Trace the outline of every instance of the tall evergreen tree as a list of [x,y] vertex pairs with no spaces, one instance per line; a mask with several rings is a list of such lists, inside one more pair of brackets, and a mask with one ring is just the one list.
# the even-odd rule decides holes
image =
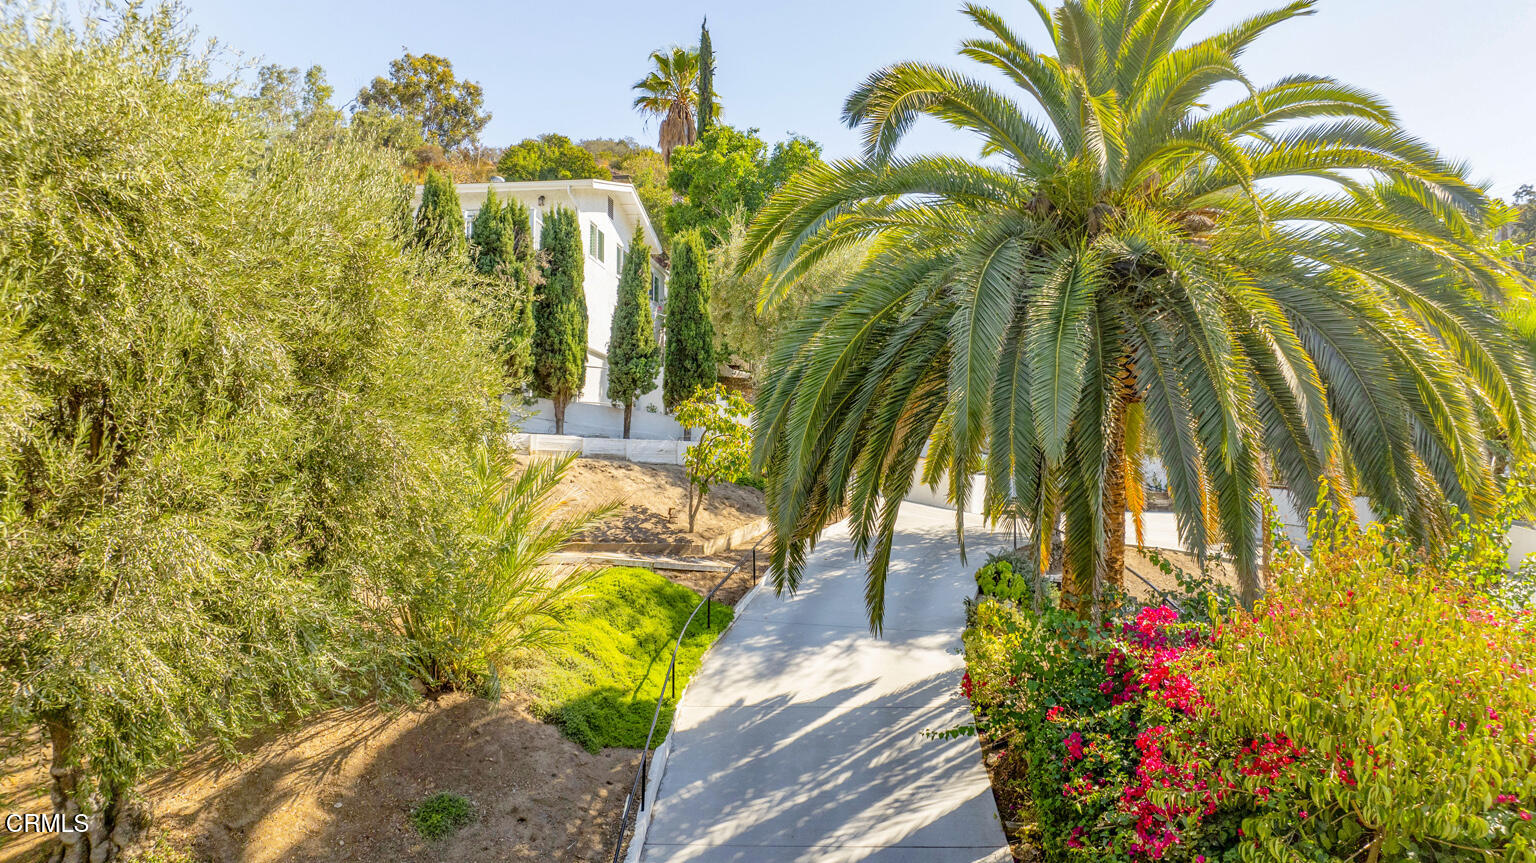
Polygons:
[[636,227],[621,276],[608,349],[609,381],[606,394],[609,399],[624,406],[623,438],[630,438],[632,411],[635,400],[654,388],[661,358],[648,297],[648,289],[651,279],[650,249],[645,241],[643,229]]
[[709,275],[703,240],[697,232],[689,232],[674,239],[672,274],[667,302],[665,364],[663,397],[666,408],[670,411],[694,394],[696,389],[713,385],[717,380],[713,331],[709,315]]
[[546,253],[542,267],[543,284],[534,296],[533,379],[535,394],[553,401],[557,434],[564,434],[565,407],[584,386],[588,337],[588,316],[584,290],[583,255],[579,221],[574,210],[556,207],[544,222],[540,246]]
[[714,65],[711,41],[706,16],[701,25],[701,31],[698,64],[698,90],[697,137],[701,139],[715,119],[716,109],[714,101],[713,78],[713,69]]
[[520,390],[528,382],[532,371],[533,287],[535,269],[528,209],[514,198],[503,202],[491,189],[472,225],[470,254],[477,271],[486,278],[486,312],[496,333],[495,348],[511,388]]
[[462,209],[451,178],[429,168],[423,186],[421,203],[415,216],[415,242],[418,247],[450,259],[461,259],[467,250]]

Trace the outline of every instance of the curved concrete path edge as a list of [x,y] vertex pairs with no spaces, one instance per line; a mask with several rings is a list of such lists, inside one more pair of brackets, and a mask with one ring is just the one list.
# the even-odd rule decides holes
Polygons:
[[909,503],[902,507],[892,558],[883,636],[870,635],[864,614],[864,563],[855,560],[844,525],[830,528],[811,557],[798,594],[780,598],[760,587],[740,605],[730,630],[716,642],[685,691],[652,777],[655,789],[631,847],[630,860],[646,863],[1003,863],[1011,860],[976,738],[939,739],[929,734],[969,722],[969,707],[958,690],[964,664],[960,654],[964,598],[974,591],[971,573],[985,554],[1006,543],[1006,535],[982,530],[979,520],[967,519],[968,565],[960,560],[953,511]]

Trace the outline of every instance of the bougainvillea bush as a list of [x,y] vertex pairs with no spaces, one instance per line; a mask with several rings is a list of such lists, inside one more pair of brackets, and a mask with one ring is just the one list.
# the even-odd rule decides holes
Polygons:
[[1205,615],[1215,622],[1188,622],[1171,606],[1127,607],[1123,615],[1096,632],[1064,613],[993,600],[979,602],[966,637],[968,671],[963,686],[977,709],[978,727],[1016,773],[1029,804],[1013,818],[1034,820],[1036,841],[1047,861],[1536,861],[1536,629],[1531,612],[1499,590],[1485,542],[1497,542],[1503,531],[1463,531],[1432,556],[1380,526],[1366,529],[1327,514],[1315,518],[1311,556],[1282,547],[1272,564],[1269,593],[1254,611]]

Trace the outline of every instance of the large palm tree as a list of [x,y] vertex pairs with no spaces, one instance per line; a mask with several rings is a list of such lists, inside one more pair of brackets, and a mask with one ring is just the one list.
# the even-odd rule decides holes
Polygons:
[[[1128,464],[1143,428],[1166,469],[1182,540],[1201,552],[1220,544],[1238,569],[1245,599],[1257,597],[1266,487],[1283,479],[1305,511],[1322,488],[1366,495],[1377,512],[1400,516],[1424,538],[1443,526],[1448,503],[1482,514],[1495,492],[1484,449],[1494,434],[1522,453],[1534,404],[1530,366],[1491,302],[1526,286],[1477,242],[1490,201],[1463,169],[1404,132],[1382,100],[1325,76],[1299,75],[1257,86],[1239,68],[1239,55],[1271,27],[1311,11],[1303,0],[1200,40],[1183,37],[1213,0],[1069,0],[1054,10],[1032,0],[1052,46],[1036,52],[994,11],[965,7],[982,32],[959,52],[1011,83],[1002,90],[949,68],[908,61],[876,72],[847,99],[844,119],[863,133],[863,159],[813,166],[787,184],[764,208],[750,235],[747,263],[766,257],[786,282],[830,253],[873,240],[861,271],[814,303],[776,346],[757,407],[757,460],[773,469],[767,495],[775,532],[774,575],[780,589],[795,589],[806,551],[827,523],[847,513],[858,553],[869,556],[867,600],[872,627],[879,628],[896,512],[926,451],[925,481],[946,483],[952,500],[968,498],[973,472],[986,472],[985,513],[1019,517],[1046,557],[1054,524],[1064,526],[1064,603],[1086,615],[1101,586],[1122,580]],[[897,155],[904,133],[922,116],[977,134],[983,159]]]
[[[698,107],[699,55],[697,50],[679,47],[653,52],[650,56],[653,67],[646,77],[633,85],[632,89],[640,91],[633,104],[641,113],[661,118],[658,143],[665,161],[669,164],[672,152],[676,147],[691,145],[697,140],[696,112]],[[719,105],[717,99],[712,105],[712,112],[718,117]]]

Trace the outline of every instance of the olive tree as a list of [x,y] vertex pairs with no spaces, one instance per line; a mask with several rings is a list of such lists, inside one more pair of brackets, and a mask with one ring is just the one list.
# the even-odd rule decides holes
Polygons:
[[0,382],[0,630],[0,674],[11,727],[44,729],[52,750],[50,795],[55,813],[86,816],[88,830],[62,833],[53,860],[113,860],[132,839],[134,782],[209,734],[227,743],[271,721],[354,697],[405,689],[404,653],[393,624],[402,601],[428,580],[438,536],[467,518],[472,448],[493,430],[497,371],[465,296],[470,264],[406,249],[397,204],[400,177],[388,158],[348,136],[318,144],[298,133],[273,139],[191,48],[171,9],[139,11],[71,26],[23,11],[0,15]]

